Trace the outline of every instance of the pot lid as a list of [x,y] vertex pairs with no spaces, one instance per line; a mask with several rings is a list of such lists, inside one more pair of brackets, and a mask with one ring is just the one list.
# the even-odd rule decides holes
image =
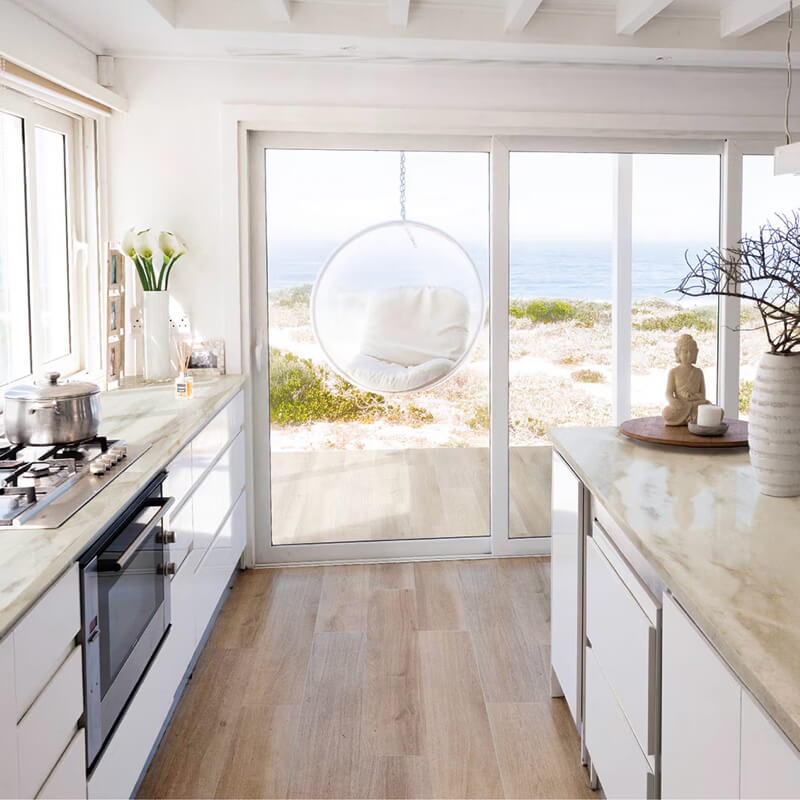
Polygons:
[[18,384],[6,391],[5,395],[6,399],[36,400],[77,398],[100,393],[99,387],[93,383],[81,381],[59,381],[60,372],[47,372],[42,380],[38,380],[31,384]]

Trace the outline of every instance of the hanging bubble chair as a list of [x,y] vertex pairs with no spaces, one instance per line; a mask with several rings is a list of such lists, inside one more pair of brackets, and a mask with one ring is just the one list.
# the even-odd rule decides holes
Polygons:
[[368,391],[384,394],[412,392],[430,388],[450,378],[468,358],[484,323],[484,292],[478,269],[462,246],[448,234],[428,224],[405,220],[405,156],[403,152],[400,163],[400,219],[368,227],[342,244],[329,258],[316,278],[311,297],[311,318],[315,338],[334,370],[348,381]]

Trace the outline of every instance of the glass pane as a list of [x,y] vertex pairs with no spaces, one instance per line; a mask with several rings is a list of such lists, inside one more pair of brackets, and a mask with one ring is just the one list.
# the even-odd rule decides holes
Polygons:
[[31,367],[29,323],[27,245],[25,195],[25,170],[22,119],[6,113],[0,113],[0,385],[29,374]]
[[509,401],[510,537],[549,536],[550,478],[551,455],[545,432],[551,427],[567,425],[607,425],[611,423],[611,281],[613,185],[612,181],[614,157],[607,154],[515,153],[510,154]]
[[[468,300],[467,309],[477,312],[478,341],[463,364],[441,383],[406,394],[384,394],[359,388],[337,373],[336,366],[355,379],[366,374],[350,368],[356,363],[371,375],[361,383],[374,387],[378,380],[426,369],[450,357],[431,336],[431,316],[413,323],[416,305],[407,301],[422,286],[433,316],[453,310],[436,298],[450,290],[464,266],[428,260],[431,253],[448,255],[425,236],[411,233],[412,246],[426,251],[413,257],[414,265],[429,264],[431,273],[422,279],[409,264],[408,240],[377,236],[361,243],[349,270],[337,274],[333,298],[353,309],[352,318],[333,309],[345,330],[324,345],[337,363],[329,361],[311,326],[310,292],[329,256],[348,239],[367,227],[400,218],[400,152],[268,150],[266,154],[272,512],[272,544],[284,544],[484,536],[489,534],[489,411],[488,316]],[[468,252],[488,298],[488,154],[411,152],[406,155],[407,218],[442,229]]]
[[68,268],[66,183],[65,138],[63,134],[36,127],[35,132],[36,185],[36,235],[37,247],[36,288],[37,328],[40,360],[44,363],[66,355],[70,352],[69,287]]
[[696,366],[703,370],[707,399],[716,401],[717,325],[717,298],[687,298],[674,291],[688,271],[686,260],[719,243],[719,206],[720,158],[716,155],[645,154],[633,156],[633,188],[632,371],[631,386],[632,416],[637,417],[660,415],[665,405],[665,387],[669,370],[676,366],[675,345],[680,336],[688,334],[697,342],[699,353]]
[[[762,225],[768,222],[777,223],[777,216],[800,210],[800,176],[794,175],[773,176],[773,156],[745,156],[743,166],[743,232],[754,237]],[[769,343],[757,309],[754,303],[743,300],[740,317],[740,371],[739,404],[740,418],[747,419],[749,415],[751,397],[756,368],[761,355],[769,350]]]

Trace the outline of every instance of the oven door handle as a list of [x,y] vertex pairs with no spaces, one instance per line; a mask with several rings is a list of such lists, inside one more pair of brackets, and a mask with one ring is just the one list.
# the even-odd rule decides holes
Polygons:
[[98,566],[99,571],[121,571],[133,557],[145,539],[150,535],[154,528],[162,519],[175,502],[175,497],[160,497],[148,499],[142,507],[153,507],[157,509],[153,516],[147,523],[141,532],[117,559],[107,561],[100,559]]

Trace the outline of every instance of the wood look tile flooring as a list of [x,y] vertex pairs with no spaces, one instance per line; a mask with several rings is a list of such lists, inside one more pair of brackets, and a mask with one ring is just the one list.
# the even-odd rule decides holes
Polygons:
[[[274,452],[271,457],[272,527],[274,544],[488,536],[489,528],[490,496],[488,447],[442,447],[395,450],[322,450],[314,452]],[[549,536],[550,524],[551,447],[544,445],[509,449],[509,523],[512,537]]]
[[251,570],[241,574],[226,603],[140,789],[138,797],[359,798],[591,798],[587,774],[579,763],[579,740],[564,700],[549,698],[549,560],[522,558]]

